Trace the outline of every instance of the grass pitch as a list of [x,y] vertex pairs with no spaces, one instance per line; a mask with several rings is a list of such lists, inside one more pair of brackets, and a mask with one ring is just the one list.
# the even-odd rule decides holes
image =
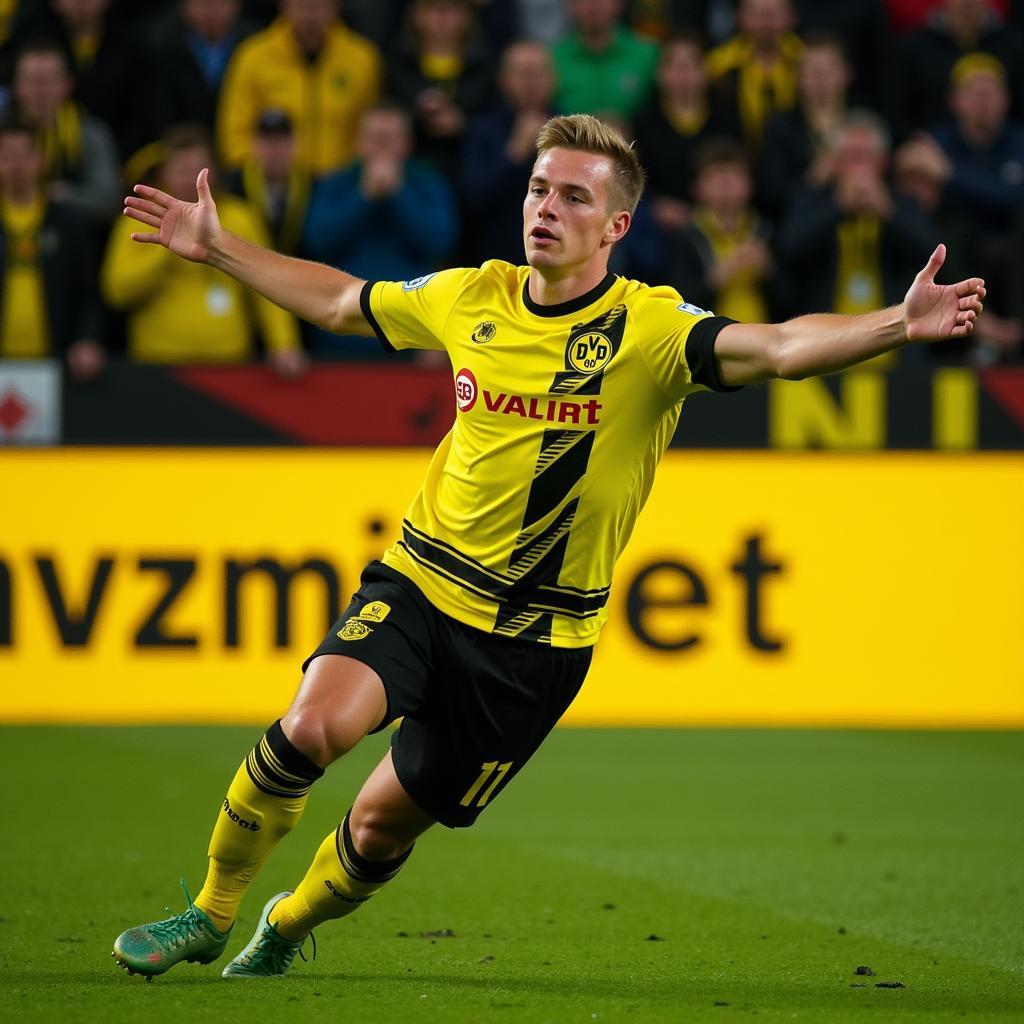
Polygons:
[[[180,874],[196,893],[203,877],[207,837],[228,780],[260,730],[197,728],[7,728],[0,731],[4,836],[0,858],[0,1020],[78,1022],[163,1021],[528,1022],[808,1021],[823,1022],[1024,1021],[1024,733],[788,731],[558,731],[472,831],[427,833],[399,879],[356,915],[318,930],[319,959],[268,982],[221,981],[218,966],[182,965],[149,984],[118,971],[108,953],[119,930],[181,909]],[[316,786],[301,827],[283,842],[249,894],[227,956],[245,944],[266,897],[296,883],[320,840],[347,809],[358,783],[384,751],[385,737],[371,738]]]

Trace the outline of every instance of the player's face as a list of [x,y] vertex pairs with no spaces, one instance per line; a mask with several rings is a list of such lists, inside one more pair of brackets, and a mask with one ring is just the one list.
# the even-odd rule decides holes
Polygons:
[[524,241],[527,261],[530,266],[555,277],[564,276],[582,268],[595,259],[606,260],[609,247],[625,235],[632,217],[627,210],[613,208],[612,196],[613,164],[608,157],[572,150],[553,148],[542,153],[536,161],[524,205]]

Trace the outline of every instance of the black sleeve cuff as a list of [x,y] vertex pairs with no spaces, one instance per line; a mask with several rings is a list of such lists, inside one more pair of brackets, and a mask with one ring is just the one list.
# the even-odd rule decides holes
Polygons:
[[685,358],[690,371],[692,381],[717,392],[731,392],[740,390],[742,386],[725,386],[720,377],[714,354],[714,345],[719,332],[728,325],[737,322],[730,318],[721,316],[713,316],[699,320],[690,331],[685,346]]
[[377,282],[367,280],[360,290],[360,308],[364,317],[373,329],[382,347],[388,352],[397,351],[387,337],[383,329],[374,315],[371,308],[370,296],[372,288]]

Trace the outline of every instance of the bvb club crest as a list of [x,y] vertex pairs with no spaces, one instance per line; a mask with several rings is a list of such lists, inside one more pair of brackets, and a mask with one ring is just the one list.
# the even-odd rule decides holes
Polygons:
[[566,356],[568,365],[579,373],[592,374],[603,370],[610,360],[613,353],[612,343],[606,335],[597,331],[591,331],[574,336],[569,342]]
[[485,344],[494,338],[496,334],[496,325],[492,322],[486,321],[478,324],[475,328],[471,336],[472,341],[477,344]]
[[363,639],[373,632],[372,628],[355,618],[350,618],[337,633],[338,638],[347,641],[355,641]]

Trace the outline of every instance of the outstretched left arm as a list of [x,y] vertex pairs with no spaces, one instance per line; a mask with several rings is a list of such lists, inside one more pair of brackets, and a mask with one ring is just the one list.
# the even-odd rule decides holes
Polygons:
[[730,387],[772,378],[799,379],[841,370],[912,341],[933,341],[968,336],[981,312],[986,291],[981,278],[972,278],[950,285],[937,285],[933,279],[945,260],[946,248],[940,244],[917,276],[900,305],[860,316],[817,314],[801,316],[780,324],[729,324],[720,331],[715,342],[715,355],[721,381]]

